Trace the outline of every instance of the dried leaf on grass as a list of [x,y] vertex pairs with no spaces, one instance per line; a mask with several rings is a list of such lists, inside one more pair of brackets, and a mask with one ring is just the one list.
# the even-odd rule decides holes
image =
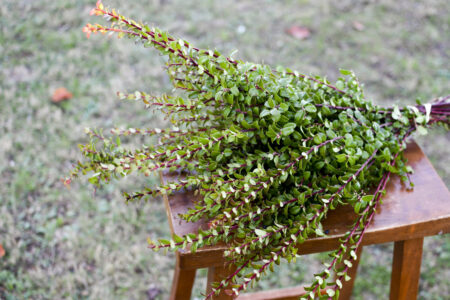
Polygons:
[[302,26],[294,25],[292,26],[286,30],[286,33],[297,39],[302,40],[306,39],[311,36],[311,32],[309,28]]
[[73,96],[66,88],[62,87],[58,88],[53,92],[52,99],[51,99],[53,103],[58,103],[65,100],[71,99]]

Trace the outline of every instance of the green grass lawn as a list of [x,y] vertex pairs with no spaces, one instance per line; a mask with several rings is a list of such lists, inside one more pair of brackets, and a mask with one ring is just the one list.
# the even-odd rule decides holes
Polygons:
[[[170,289],[174,259],[173,254],[154,253],[146,248],[146,237],[161,237],[169,233],[161,198],[145,203],[125,204],[121,196],[123,190],[135,190],[153,181],[133,178],[95,190],[84,179],[74,183],[69,191],[59,181],[70,171],[72,163],[81,158],[77,145],[86,141],[84,127],[164,127],[163,119],[146,111],[141,105],[118,102],[114,92],[140,90],[158,93],[170,91],[171,87],[163,69],[164,59],[154,51],[134,45],[132,41],[93,35],[88,41],[81,30],[85,23],[102,22],[88,14],[96,1],[4,0],[0,7],[0,243],[7,253],[0,260],[0,299],[154,299],[166,299]],[[327,74],[331,81],[337,78],[339,68],[353,69],[365,86],[367,97],[380,105],[413,104],[416,98],[425,100],[450,93],[450,6],[446,0],[408,1],[330,1],[211,1],[159,0],[130,2],[104,0],[105,4],[119,8],[121,13],[162,27],[200,47],[214,47],[225,53],[239,48],[238,59],[292,67],[304,73]],[[419,293],[421,299],[446,299],[450,293],[450,239],[449,235],[426,238]],[[365,247],[354,292],[354,299],[385,299],[388,295],[392,245]],[[295,265],[283,265],[271,277],[259,282],[258,289],[290,286],[311,281],[325,254],[300,258]],[[450,132],[435,129],[428,136],[417,138],[446,184],[450,187]],[[72,99],[58,106],[49,101],[53,91],[62,85],[74,94]],[[307,40],[295,39],[284,32],[292,25],[307,26],[312,32]],[[206,272],[201,270],[193,293],[199,298],[204,288]]]

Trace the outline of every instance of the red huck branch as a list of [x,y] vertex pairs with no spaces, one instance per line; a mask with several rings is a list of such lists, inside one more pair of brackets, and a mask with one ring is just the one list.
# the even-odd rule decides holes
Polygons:
[[[194,189],[201,196],[192,209],[182,216],[186,221],[209,220],[209,230],[155,241],[149,240],[149,248],[156,250],[163,248],[174,250],[182,248],[194,251],[199,247],[224,242],[231,246],[224,254],[238,270],[216,285],[206,299],[223,290],[237,294],[256,281],[283,258],[289,261],[295,258],[300,244],[310,237],[325,235],[321,223],[329,211],[343,205],[351,205],[358,216],[339,248],[331,254],[332,260],[307,289],[307,298],[338,298],[342,280],[348,280],[346,273],[379,204],[391,174],[397,174],[407,182],[410,170],[403,156],[406,139],[417,132],[422,134],[435,125],[448,128],[450,121],[450,96],[442,97],[425,104],[420,103],[402,108],[396,106],[385,108],[376,106],[366,99],[360,85],[353,72],[341,69],[342,76],[333,84],[321,77],[304,75],[287,68],[272,68],[226,57],[216,50],[200,49],[157,28],[133,21],[106,7],[99,1],[90,14],[103,17],[110,22],[109,26],[87,24],[83,30],[88,37],[94,33],[115,33],[157,50],[167,57],[166,70],[174,87],[182,92],[184,96],[151,96],[145,92],[117,93],[120,99],[142,101],[148,109],[162,112],[172,121],[174,128],[166,130],[143,128],[113,129],[108,137],[99,130],[86,130],[92,141],[80,147],[86,160],[78,163],[66,183],[79,174],[91,174],[89,181],[95,185],[136,172],[148,176],[151,172],[164,170],[184,172],[183,179],[125,195],[127,201],[151,198],[161,194],[169,194],[182,189]],[[136,137],[158,138],[158,142],[133,150],[126,149],[121,140]],[[341,274],[332,283],[330,278],[331,270]],[[337,263],[344,260],[344,267]]]

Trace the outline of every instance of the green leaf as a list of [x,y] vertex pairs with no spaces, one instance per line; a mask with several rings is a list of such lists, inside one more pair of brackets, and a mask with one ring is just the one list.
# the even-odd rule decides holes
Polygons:
[[222,113],[222,114],[224,117],[228,117],[231,111],[231,107],[228,107],[224,109]]
[[176,243],[180,243],[184,241],[185,240],[181,237],[175,234],[174,233],[172,237],[173,239]]
[[316,228],[315,231],[316,235],[319,236],[325,236],[325,235],[322,229],[320,228]]
[[160,244],[164,246],[166,246],[170,245],[170,241],[165,239],[159,239]]
[[267,131],[266,132],[267,137],[271,138],[275,138],[277,135],[277,134],[272,127],[269,127],[269,130]]
[[401,112],[400,111],[398,106],[396,105],[395,104],[393,110],[392,114],[392,118],[396,120],[399,120],[402,116]]
[[201,144],[206,145],[209,143],[209,139],[203,137],[199,137],[198,140]]
[[212,213],[216,213],[221,207],[221,205],[216,205],[212,207],[211,212]]
[[270,111],[270,112],[272,116],[272,120],[275,122],[278,122],[281,116],[281,112],[278,109],[274,108]]
[[335,291],[332,289],[327,289],[326,291],[328,296],[331,297],[335,296]]
[[288,111],[289,107],[289,106],[288,104],[283,102],[283,103],[280,104],[280,107],[282,111]]
[[255,234],[258,236],[264,236],[268,233],[266,231],[259,229],[255,229]]
[[300,211],[301,210],[300,206],[292,206],[294,207],[290,207],[289,212],[290,214],[297,215]]
[[314,139],[314,142],[318,145],[325,141],[326,139],[326,138],[325,134],[321,133],[319,133],[315,135],[313,141]]
[[336,83],[336,87],[341,90],[344,90],[345,88],[345,84],[342,80],[338,80]]
[[348,260],[344,260],[344,264],[349,268],[353,267],[352,266],[352,263]]
[[294,123],[289,123],[285,124],[281,131],[281,132],[283,136],[287,136],[293,133],[296,126],[296,124]]
[[333,130],[330,129],[326,131],[326,133],[328,137],[328,138],[332,139],[338,136],[336,134]]
[[342,289],[342,282],[338,279],[336,279],[336,285],[340,288],[338,289]]
[[337,161],[341,163],[347,161],[347,155],[345,154],[340,154],[336,155],[336,157]]
[[265,110],[262,110],[260,114],[260,118],[262,118],[268,115],[270,115],[271,111],[267,109],[263,109]]
[[296,113],[294,118],[296,123],[298,124],[301,123],[301,120],[302,122],[305,115],[305,112],[302,110],[298,110]]
[[318,110],[317,109],[315,105],[311,104],[307,104],[304,108],[307,112],[314,113]]
[[252,96],[258,96],[259,93],[257,89],[253,87],[249,90],[249,95]]
[[353,72],[348,70],[342,69],[340,69],[340,73],[343,75],[352,75],[353,73]]
[[361,201],[366,202],[364,203],[369,203],[374,197],[374,195],[366,195],[362,197],[361,196]]
[[238,96],[239,95],[239,91],[237,87],[235,86],[233,86],[230,90],[234,96]]
[[276,104],[275,103],[275,102],[273,98],[269,98],[266,102],[265,105],[270,108],[274,108]]

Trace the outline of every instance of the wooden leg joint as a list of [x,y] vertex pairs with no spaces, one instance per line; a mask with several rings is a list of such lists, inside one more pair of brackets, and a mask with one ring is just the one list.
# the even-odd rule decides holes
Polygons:
[[[236,266],[225,265],[223,266],[217,266],[208,268],[208,277],[206,293],[208,294],[211,293],[212,289],[211,283],[215,282],[220,282],[224,279],[225,279],[230,275],[236,270]],[[228,300],[235,299],[235,297],[230,295],[227,295],[224,290],[218,295],[213,297],[212,299],[217,300]]]
[[173,280],[171,293],[170,300],[189,300],[191,297],[192,289],[194,282],[196,273],[196,269],[182,269],[180,266],[180,261],[179,252],[176,255],[176,263]]
[[394,255],[393,260],[390,293],[390,300],[412,300],[417,298],[420,274],[420,269],[422,256],[423,242],[423,238],[418,238],[409,240],[394,242]]

